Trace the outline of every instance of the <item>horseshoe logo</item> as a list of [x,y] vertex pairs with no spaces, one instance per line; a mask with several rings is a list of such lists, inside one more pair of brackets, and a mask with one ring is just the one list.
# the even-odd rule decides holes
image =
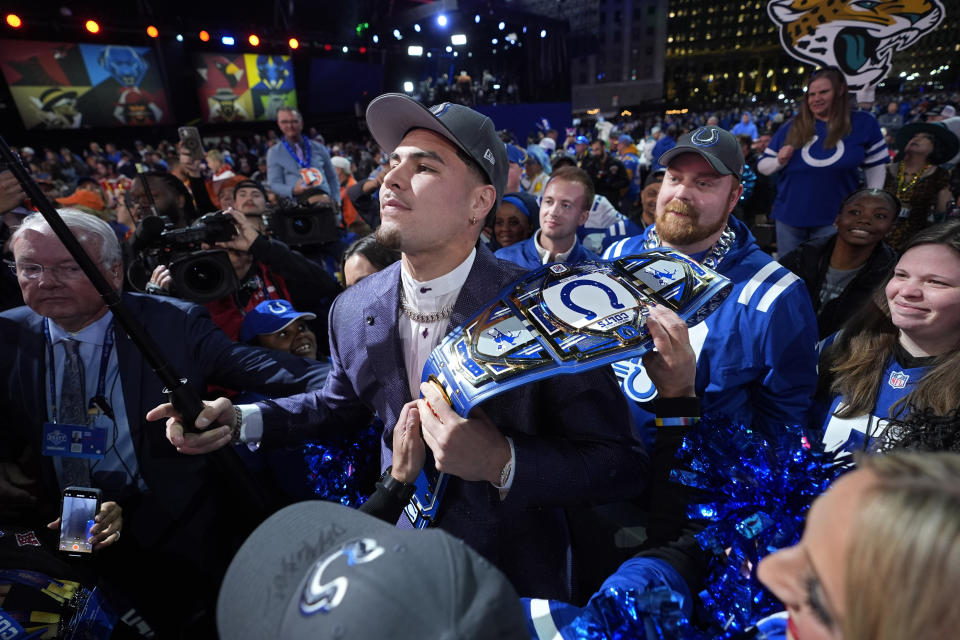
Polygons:
[[280,301],[274,301],[267,304],[268,308],[270,312],[276,314],[280,314],[285,313],[288,309],[287,305]]
[[815,134],[811,141],[803,146],[801,152],[802,157],[805,163],[813,167],[825,167],[833,165],[843,156],[845,148],[842,140],[838,140],[835,152],[829,157],[824,159],[814,158],[810,153],[810,148],[818,141],[818,136]]
[[586,320],[593,320],[597,318],[597,314],[589,309],[576,305],[572,300],[571,295],[573,290],[581,286],[593,286],[601,289],[607,296],[612,308],[618,310],[624,309],[626,306],[619,302],[617,295],[611,288],[604,284],[593,280],[580,280],[568,283],[562,287],[560,294],[560,300],[563,305],[572,310],[582,314]]
[[710,127],[701,127],[691,135],[691,141],[694,145],[704,147],[713,146],[719,142],[719,135],[718,130]]

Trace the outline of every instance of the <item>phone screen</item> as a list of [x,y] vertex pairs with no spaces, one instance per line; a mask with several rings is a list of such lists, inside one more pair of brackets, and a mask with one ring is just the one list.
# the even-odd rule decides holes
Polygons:
[[90,530],[95,522],[95,517],[99,508],[99,500],[96,495],[86,494],[80,491],[72,491],[68,490],[64,493],[61,520],[59,550],[69,553],[92,553],[92,544],[87,540],[91,537]]

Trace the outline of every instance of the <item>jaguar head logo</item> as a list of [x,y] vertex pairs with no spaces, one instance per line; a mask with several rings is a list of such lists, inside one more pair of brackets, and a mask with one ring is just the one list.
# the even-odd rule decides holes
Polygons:
[[894,53],[909,47],[924,35],[937,27],[943,19],[945,10],[941,0],[770,0],[767,7],[769,16],[779,26],[781,43],[785,50],[797,59],[818,66],[835,66],[843,72],[851,89],[855,90],[876,85],[889,73]]

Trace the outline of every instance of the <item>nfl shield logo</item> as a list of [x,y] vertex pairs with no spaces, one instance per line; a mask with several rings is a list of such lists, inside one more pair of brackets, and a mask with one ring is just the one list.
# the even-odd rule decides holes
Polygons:
[[905,387],[910,375],[905,374],[901,371],[892,371],[888,380],[888,385],[895,389],[901,389]]

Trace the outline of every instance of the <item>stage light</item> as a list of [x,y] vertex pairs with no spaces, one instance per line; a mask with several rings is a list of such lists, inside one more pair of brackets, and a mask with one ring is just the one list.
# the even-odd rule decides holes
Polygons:
[[152,38],[157,38],[159,34],[157,27],[151,25],[147,27],[146,31],[148,36]]
[[201,30],[198,35],[199,39],[204,42],[208,42],[210,39],[210,34],[205,30]]
[[226,46],[232,46],[235,44],[235,40],[233,36],[225,35],[221,35],[221,43]]
[[92,34],[96,34],[100,32],[100,25],[96,21],[92,20],[87,20],[84,25],[87,31]]
[[375,44],[378,44],[379,42],[379,36],[375,34],[372,38],[372,42]]
[[544,28],[542,31],[541,29],[540,36],[541,38],[545,38],[547,34],[547,32]]
[[326,44],[324,44],[323,47],[324,51],[328,51],[326,52],[332,51],[332,45],[328,43]]
[[467,38],[465,34],[455,34],[451,36],[451,43],[454,45],[466,45],[467,41]]
[[184,38],[182,34],[177,34],[176,36],[176,40],[179,42],[183,42]]
[[500,84],[493,84],[492,86],[494,90],[500,90],[501,86]]
[[522,33],[526,34],[527,32],[527,26],[523,26],[522,31]]
[[453,54],[454,57],[458,57],[458,52],[456,51],[454,51]]
[[422,56],[423,52],[423,47],[416,45],[409,45],[408,48],[408,56]]
[[492,38],[491,43],[491,44],[496,45],[497,45],[499,41],[498,40],[497,38]]
[[480,15],[478,14],[476,14],[474,19],[475,23],[479,24],[480,20]]
[[498,29],[502,31],[503,30],[505,29],[505,24],[502,20],[498,25]]
[[22,19],[18,15],[11,13],[6,15],[6,21],[7,25],[13,28],[20,28],[22,25]]
[[394,28],[393,35],[397,40],[402,40],[402,36],[399,30]]
[[343,46],[342,49],[342,53],[347,54],[349,50],[347,46]]
[[362,54],[366,54],[367,52],[367,48],[363,46],[362,46],[358,48],[359,53]]
[[431,58],[432,56],[432,52],[428,51],[427,54],[426,54],[428,58]]
[[440,14],[437,18],[437,24],[441,27],[446,27],[448,23],[448,19],[447,18],[444,14]]
[[288,45],[290,49],[294,49],[294,50],[299,48],[300,44],[297,38],[290,37],[288,41]]
[[406,93],[412,93],[414,89],[414,85],[412,81],[405,81],[403,84],[403,88]]
[[260,42],[260,38],[255,34],[251,34],[248,38],[248,43],[252,46],[257,47],[255,46],[259,46]]
[[417,33],[421,32],[421,28],[419,24],[414,24],[414,29]]
[[450,46],[448,45],[445,49],[447,53],[451,53],[453,51],[452,46]]

